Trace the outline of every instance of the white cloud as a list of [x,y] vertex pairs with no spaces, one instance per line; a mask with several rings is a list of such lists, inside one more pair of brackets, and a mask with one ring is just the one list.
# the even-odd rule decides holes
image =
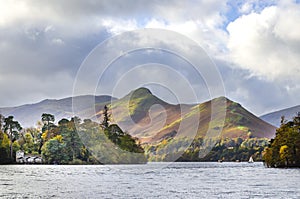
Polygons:
[[64,45],[65,44],[63,40],[59,38],[53,38],[52,41],[53,44],[58,45]]
[[29,14],[29,9],[25,2],[20,1],[8,0],[6,1],[1,1],[0,6],[0,11],[1,15],[0,20],[0,26],[4,26],[7,25],[17,19],[19,19],[23,16],[27,16],[25,15]]
[[257,12],[261,12],[265,7],[269,7],[269,6],[278,4],[278,0],[263,0],[265,1],[257,0],[246,0],[248,1],[241,0],[237,0],[238,10],[241,14],[247,14]]
[[45,27],[44,31],[45,33],[50,32],[55,30],[55,28],[51,25],[49,25]]
[[[160,28],[175,31],[192,39],[202,46],[211,57],[217,57],[235,64],[236,68],[242,71],[247,75],[235,75],[230,84],[229,94],[242,101],[248,101],[248,105],[252,103],[255,97],[255,104],[253,109],[257,109],[259,101],[265,100],[255,96],[256,88],[260,88],[266,78],[268,86],[262,92],[274,87],[282,93],[280,89],[283,88],[285,97],[289,98],[286,103],[292,102],[296,103],[295,93],[299,93],[300,33],[298,23],[300,16],[300,10],[299,5],[290,0],[282,0],[277,5],[277,0],[260,1],[256,0],[242,0],[230,1],[212,0],[208,1],[200,0],[183,1],[157,0],[150,1],[120,0],[113,1],[109,0],[94,1],[72,0],[56,0],[48,1],[26,0],[22,1],[14,0],[0,1],[0,79],[2,83],[9,74],[26,78],[37,79],[44,77],[47,89],[42,89],[38,87],[36,82],[16,80],[15,86],[21,96],[27,93],[26,87],[34,90],[26,99],[29,103],[30,97],[58,95],[56,91],[46,94],[50,90],[64,84],[63,78],[59,78],[53,81],[47,79],[63,71],[70,76],[68,83],[69,87],[65,87],[64,91],[59,93],[63,98],[72,88],[71,83],[82,60],[96,45],[111,36],[126,31],[141,28]],[[13,105],[25,99],[14,97],[15,101],[0,99],[0,105]],[[269,102],[260,107],[261,111],[268,105],[278,104],[282,99],[278,94]],[[251,80],[256,81],[244,91],[240,88],[233,88],[247,82],[248,85]],[[228,25],[228,32],[224,29],[229,19],[239,18]],[[4,91],[6,86],[3,82],[0,86],[0,91]],[[13,97],[13,93],[8,90],[5,95]],[[128,38],[128,45],[132,45],[133,39]],[[185,46],[178,41],[173,41],[178,45]],[[244,95],[248,97],[241,98],[237,95]],[[253,77],[248,80],[249,74]],[[231,74],[226,78],[231,79]]]
[[126,31],[129,31],[137,29],[138,27],[136,20],[116,20],[118,21],[111,19],[103,19],[102,21],[102,25],[113,35],[119,34]]
[[[182,34],[192,39],[202,46],[207,51],[212,55],[216,55],[223,51],[225,47],[224,44],[226,40],[226,34],[221,27],[226,18],[221,14],[226,11],[226,1],[211,0],[213,1],[163,1],[159,4],[154,2],[149,4],[147,8],[140,10],[140,13],[133,13],[124,19],[122,18],[111,17],[107,19],[102,20],[102,24],[107,28],[110,33],[114,34],[118,34],[125,31],[134,30],[140,28],[157,28],[171,30]],[[140,18],[142,12],[146,17]]]
[[227,29],[229,33],[228,48],[230,52],[230,57],[229,57],[236,66],[250,71],[252,75],[271,81],[291,79],[297,80],[289,83],[299,83],[300,73],[300,27],[296,24],[300,17],[300,4],[290,3],[281,4],[265,8],[261,13],[253,13],[246,15],[240,17],[228,25]]
[[239,12],[244,14],[247,13],[251,12],[253,9],[253,4],[249,2],[246,2],[246,3],[242,5],[239,9]]

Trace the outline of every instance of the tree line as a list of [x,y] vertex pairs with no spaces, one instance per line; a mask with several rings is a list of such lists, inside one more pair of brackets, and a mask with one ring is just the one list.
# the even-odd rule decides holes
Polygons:
[[70,119],[63,118],[55,125],[55,116],[44,112],[41,116],[41,121],[37,128],[31,128],[23,129],[18,121],[14,120],[13,116],[5,117],[0,114],[0,163],[14,163],[16,151],[21,150],[26,154],[38,155],[42,156],[44,163],[49,164],[100,164],[105,163],[109,164],[126,163],[145,163],[146,161],[143,148],[139,144],[138,139],[131,136],[126,132],[123,132],[121,128],[115,124],[110,124],[110,117],[108,107],[105,105],[103,112],[103,120],[100,124],[89,119],[82,120],[78,117],[73,117]]
[[13,116],[4,117],[4,116],[0,114],[0,163],[8,163],[12,161],[14,157],[14,151],[16,151],[19,147],[19,145],[17,141],[19,138],[19,133],[22,129],[22,128],[18,121],[15,121]]
[[255,161],[262,161],[262,153],[265,147],[268,146],[269,142],[267,138],[256,138],[249,134],[247,139],[239,138],[224,138],[220,139],[219,137],[206,138],[200,137],[196,139],[192,140],[185,137],[175,139],[169,138],[165,139],[155,144],[144,144],[145,152],[149,161],[189,161],[208,161],[213,162],[221,160],[222,161],[248,161],[251,156],[253,157]]
[[285,120],[285,116],[281,118],[281,127],[276,130],[276,134],[275,138],[271,140],[269,146],[265,149],[263,158],[266,166],[269,167],[300,167],[300,112],[290,121]]
[[[215,161],[219,160],[228,161],[247,161],[251,155],[256,161],[263,160],[267,167],[300,167],[300,112],[290,121],[285,120],[282,116],[281,125],[276,131],[276,137],[269,142],[266,138],[255,138],[250,135],[246,139],[238,138],[224,138],[220,140],[216,138],[205,139],[201,137],[193,140],[183,137],[179,139],[166,138],[157,143],[147,144],[141,145],[138,140],[122,130],[117,124],[111,124],[109,110],[106,105],[102,113],[102,122],[100,123],[87,119],[82,120],[78,117],[74,117],[70,119],[63,118],[55,124],[55,116],[47,113],[41,114],[41,119],[36,128],[29,128],[23,129],[18,121],[12,116],[5,117],[0,114],[0,164],[14,163],[16,152],[21,149],[26,154],[39,155],[43,157],[44,163],[49,164],[108,164],[131,163],[144,163],[148,161]],[[216,143],[206,155],[202,158],[201,154],[208,146],[212,146],[212,143]]]

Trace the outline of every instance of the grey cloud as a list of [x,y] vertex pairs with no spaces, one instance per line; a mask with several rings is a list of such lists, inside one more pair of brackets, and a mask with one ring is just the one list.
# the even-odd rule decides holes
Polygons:
[[[120,18],[120,17],[124,18],[128,17],[129,18],[135,17],[140,18],[149,18],[149,16],[155,16],[166,18],[170,17],[179,19],[177,15],[184,15],[189,18],[194,19],[200,16],[206,16],[216,12],[226,5],[226,2],[223,1],[221,2],[217,0],[205,1],[193,1],[161,0],[146,1],[128,0],[113,0],[115,1],[107,0],[103,0],[99,1],[89,0],[85,1],[79,0],[70,0],[60,1],[58,0],[46,1],[31,0],[26,2],[34,8],[39,9],[45,11],[45,13],[49,12],[53,12],[53,14],[64,16],[69,19],[73,17],[89,17],[94,16],[103,17]],[[187,16],[187,10],[191,10]],[[199,8],[201,8],[201,12],[199,12]]]
[[[29,0],[25,2],[31,10],[26,14],[12,12],[13,20],[8,20],[4,25],[0,23],[0,89],[1,95],[0,106],[9,106],[35,102],[47,98],[61,98],[72,94],[72,88],[78,68],[84,59],[97,44],[112,36],[108,28],[103,25],[103,20],[111,19],[113,25],[119,21],[133,20],[137,26],[143,28],[149,19],[158,19],[171,26],[189,20],[195,21],[194,27],[198,28],[192,35],[206,42],[216,48],[216,52],[224,53],[225,49],[226,31],[215,28],[223,25],[228,7],[227,2],[218,0],[208,1],[127,1],[122,0],[116,1],[105,0],[99,1],[86,1],[74,0],[60,1],[56,0],[50,1]],[[297,105],[299,97],[298,79],[294,79],[292,86],[288,80],[267,82],[255,77],[248,77],[251,73],[239,67],[233,69],[228,63],[216,61],[224,80],[227,96],[232,99],[241,103],[255,113],[260,114],[277,109]],[[184,75],[194,86],[203,91],[198,93],[199,102],[209,98],[204,80],[196,76],[187,64],[168,54],[159,55],[138,53],[118,61],[107,73],[108,80],[115,81],[109,77],[117,78],[131,66],[155,61],[159,63],[170,65]],[[295,52],[299,53],[299,45],[292,42],[287,41],[287,45],[291,46]],[[207,31],[205,27],[209,29],[204,38],[200,32]],[[83,85],[83,90],[89,88],[89,82]],[[264,6],[259,4],[257,9],[262,11]],[[163,98],[173,100],[167,97],[163,96],[163,92],[158,92]],[[128,45],[132,44],[132,38],[128,38]],[[193,56],[197,57],[197,53],[193,52]],[[178,46],[180,41],[174,41]],[[287,84],[291,88],[286,88]],[[206,24],[202,26],[197,24]],[[221,35],[221,39],[217,35]]]
[[[0,106],[12,106],[23,103],[29,103],[47,98],[58,98],[72,95],[72,86],[77,71],[81,63],[91,50],[101,41],[108,36],[104,30],[100,30],[97,34],[92,33],[79,35],[76,37],[58,37],[61,32],[56,32],[52,31],[45,32],[45,25],[37,24],[35,28],[27,29],[21,26],[11,27],[6,28],[0,27],[0,37],[2,38],[0,42],[0,89],[1,93]],[[51,42],[56,38],[59,38],[64,42],[61,46]]]
[[271,82],[260,79],[256,77],[251,77],[250,72],[240,69],[232,68],[228,63],[221,61],[215,60],[222,75],[226,91],[226,95],[231,99],[242,104],[244,106],[249,110],[258,115],[260,115],[285,108],[294,106],[299,105],[299,101],[295,100],[300,98],[299,92],[289,92],[281,82]]

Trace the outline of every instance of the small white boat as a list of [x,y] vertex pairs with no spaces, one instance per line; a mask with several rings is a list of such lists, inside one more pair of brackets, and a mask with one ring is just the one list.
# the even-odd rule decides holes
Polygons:
[[254,163],[254,161],[252,157],[252,155],[249,159],[248,163]]

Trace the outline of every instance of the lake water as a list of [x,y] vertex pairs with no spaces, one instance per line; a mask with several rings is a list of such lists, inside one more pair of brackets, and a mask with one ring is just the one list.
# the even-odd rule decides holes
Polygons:
[[38,165],[5,165],[0,166],[1,171],[0,176],[0,198],[173,198],[273,198],[300,198],[300,169],[269,169],[264,167],[262,163],[255,163],[251,164],[247,163],[151,163],[146,165],[138,165],[80,166]]

